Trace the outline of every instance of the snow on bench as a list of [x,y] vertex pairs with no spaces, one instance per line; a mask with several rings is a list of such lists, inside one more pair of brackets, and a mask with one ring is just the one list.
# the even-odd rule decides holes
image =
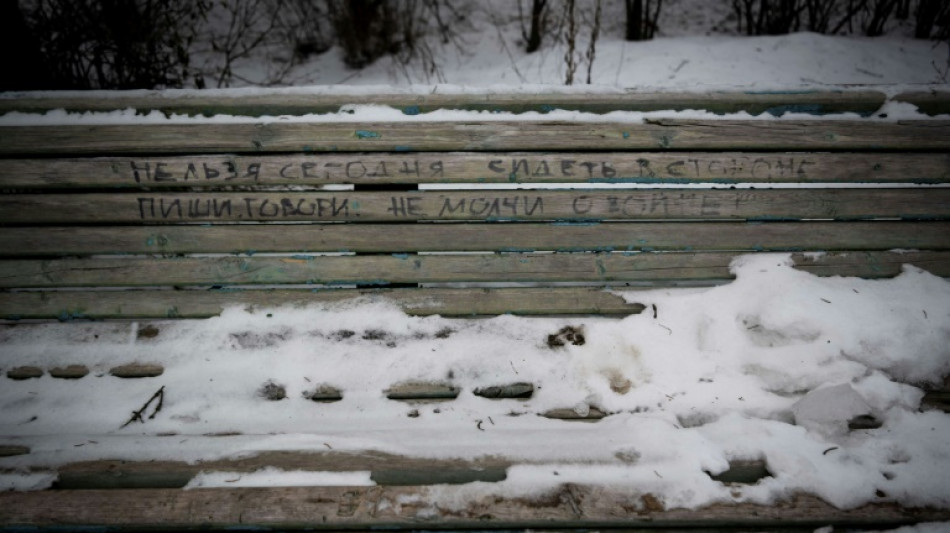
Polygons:
[[[894,525],[950,519],[947,414],[950,248],[950,124],[934,117],[882,117],[883,94],[852,93],[668,95],[395,95],[353,98],[331,95],[162,96],[121,94],[111,98],[32,96],[0,102],[0,277],[0,484],[0,525],[9,528],[89,527],[470,528],[692,526],[757,527]],[[303,116],[206,118],[106,111],[127,105],[145,112]],[[934,95],[906,95],[897,100],[943,105]],[[100,113],[20,115],[59,108]],[[714,112],[652,112],[702,105]],[[744,110],[765,116],[720,115]]]

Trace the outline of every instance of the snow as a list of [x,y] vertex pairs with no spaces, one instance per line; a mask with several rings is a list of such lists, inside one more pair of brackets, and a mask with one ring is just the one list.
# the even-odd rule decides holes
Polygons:
[[0,473],[0,491],[29,491],[44,490],[50,488],[57,479],[57,474],[53,472],[15,472],[10,472]]
[[818,433],[823,433],[830,436],[847,434],[848,430],[848,421],[860,416],[871,416],[872,410],[866,401],[848,384],[840,384],[832,386],[811,390],[800,400],[792,406],[795,424]]
[[[668,507],[696,507],[722,501],[773,502],[806,491],[844,509],[882,500],[913,506],[950,506],[950,416],[921,408],[922,386],[941,384],[950,371],[950,282],[908,264],[897,278],[882,280],[816,276],[795,269],[787,254],[755,254],[738,258],[731,266],[737,280],[719,287],[619,292],[629,301],[647,305],[644,313],[627,317],[453,319],[409,316],[385,301],[365,300],[309,308],[228,309],[219,317],[201,321],[48,324],[0,329],[3,369],[29,364],[47,369],[72,364],[86,364],[92,374],[76,381],[43,377],[19,381],[4,379],[0,392],[0,432],[4,443],[30,446],[29,455],[0,458],[0,490],[40,490],[54,483],[56,466],[95,459],[200,461],[246,457],[260,451],[381,452],[425,458],[468,459],[497,456],[519,461],[501,482],[430,488],[429,499],[447,509],[489,494],[538,495],[568,482],[600,484],[654,494]],[[498,38],[484,38],[461,51],[446,50],[441,79],[431,80],[382,60],[359,72],[345,70],[335,49],[297,68],[288,81],[301,87],[159,92],[164,98],[208,94],[224,97],[270,94],[468,94],[552,92],[590,94],[641,92],[879,90],[891,96],[907,90],[946,89],[947,48],[893,34],[879,39],[809,34],[747,38],[723,34],[695,35],[702,23],[722,24],[724,14],[706,2],[669,1],[657,40],[630,44],[609,33],[599,42],[593,84],[563,87],[563,48],[555,43],[530,56],[518,50],[516,23],[499,23]],[[351,105],[337,113],[291,117],[202,117],[139,115],[134,108],[101,113],[5,114],[0,125],[302,121],[315,122],[546,120],[641,122],[653,118],[819,120],[811,115],[714,115],[701,110],[596,115],[565,111],[517,114],[446,110],[412,116],[384,106]],[[371,485],[368,472],[283,471],[271,468],[251,473],[201,472],[188,487]],[[455,401],[417,405],[387,400],[384,391],[397,384],[416,381],[449,382],[463,391]],[[730,486],[710,479],[737,459],[765,459],[771,476],[749,486]],[[473,395],[474,389],[520,382],[536,385],[530,400],[489,400]],[[160,363],[166,370],[159,378],[126,381],[107,374],[112,365],[133,362]],[[161,386],[166,387],[162,410],[144,423],[122,424]],[[582,415],[595,408],[610,414],[597,423],[571,423],[537,415],[565,407]],[[909,104],[889,101],[871,120],[927,119]],[[544,339],[568,325],[584,329],[585,344],[550,348]],[[305,396],[324,384],[342,390],[343,401],[319,405]],[[285,387],[286,399],[269,402],[258,393],[268,381]],[[848,431],[848,421],[859,415],[872,415],[882,427]],[[921,524],[900,533],[945,531],[949,524]],[[149,324],[161,330],[155,338],[137,335]],[[857,120],[857,115],[843,114],[820,118]],[[254,78],[255,64],[248,64],[241,75]]]
[[[2,340],[6,366],[86,364],[92,375],[74,381],[43,378],[6,382],[0,392],[0,432],[33,449],[29,455],[2,459],[5,468],[45,468],[93,458],[186,460],[243,457],[257,450],[374,451],[428,458],[504,457],[528,462],[511,468],[503,483],[477,483],[443,493],[447,505],[461,494],[539,493],[570,481],[650,490],[669,506],[695,507],[718,501],[770,502],[804,490],[844,508],[881,500],[876,490],[905,505],[950,505],[950,487],[943,482],[950,473],[950,421],[944,413],[920,410],[921,386],[950,374],[950,282],[910,266],[894,279],[821,278],[795,269],[786,254],[755,254],[734,261],[735,282],[712,288],[622,292],[627,299],[645,304],[648,311],[622,319],[498,317],[478,320],[410,317],[385,302],[357,302],[314,308],[233,309],[206,321],[160,322],[156,338],[138,337],[139,324],[52,324],[4,330]],[[253,474],[203,473],[191,486],[234,486],[238,483],[312,485],[334,482],[327,474],[268,471]],[[454,402],[415,405],[385,399],[384,391],[396,384],[414,381],[449,382],[463,391]],[[772,477],[739,489],[711,480],[735,459],[765,459]],[[145,383],[108,376],[109,366],[134,361],[164,364],[166,373]],[[471,394],[477,388],[517,382],[534,383],[536,393],[528,400],[488,400]],[[597,423],[573,423],[536,416],[553,408],[595,408],[611,414]],[[164,407],[154,419],[121,427],[159,386],[165,386]],[[551,348],[544,340],[567,324],[583,329],[585,344]],[[342,390],[342,402],[314,404],[304,396],[324,384]],[[884,424],[878,429],[845,431],[847,419],[870,413]],[[258,392],[268,381],[285,387],[286,399],[268,402]],[[208,435],[238,433],[225,439]]]
[[[711,90],[790,91],[878,85],[920,86],[946,83],[948,47],[909,38],[913,31],[906,22],[890,28],[886,39],[804,33],[786,35],[736,38],[729,3],[704,0],[666,0],[660,17],[657,39],[632,43],[622,40],[623,4],[605,2],[602,33],[597,43],[590,88],[599,91],[625,89],[672,92]],[[477,33],[461,35],[462,46],[435,46],[433,51],[440,60],[438,72],[408,69],[387,58],[356,72],[343,67],[338,47],[295,68],[283,83],[296,86],[345,84],[356,95],[365,85],[378,94],[380,86],[401,86],[442,84],[458,87],[453,92],[466,92],[472,89],[510,92],[513,86],[544,86],[545,90],[565,84],[565,44],[548,39],[537,53],[525,54],[515,3],[508,0],[477,1],[468,21]],[[243,77],[259,80],[265,79],[264,66],[250,62],[240,71]],[[577,53],[586,51],[589,32],[584,27],[578,36]],[[587,59],[580,59],[576,79],[586,81]],[[591,2],[578,2],[579,10],[591,10]]]
[[562,110],[554,110],[546,113],[528,112],[523,113],[442,109],[410,116],[390,106],[359,104],[345,105],[336,113],[271,116],[253,116],[217,115],[209,117],[178,114],[167,115],[158,111],[141,114],[131,108],[107,112],[67,112],[62,109],[48,111],[44,114],[12,112],[0,116],[0,126],[108,125],[115,124],[262,123],[286,122],[301,123],[445,122],[503,122],[508,121],[595,122],[611,122],[633,124],[642,124],[649,120],[669,119],[694,120],[863,120],[877,122],[898,122],[904,120],[947,120],[950,115],[927,115],[919,112],[916,106],[903,102],[888,101],[870,117],[865,118],[855,113],[833,113],[819,116],[803,113],[787,112],[777,117],[768,112],[753,116],[746,112],[728,113],[715,113],[703,110],[670,110],[645,112],[617,111],[606,113],[596,113]]
[[187,490],[202,488],[237,488],[279,486],[285,487],[300,486],[371,486],[375,484],[370,478],[370,472],[327,472],[305,471],[286,471],[276,468],[268,467],[250,473],[242,472],[200,472],[183,488]]

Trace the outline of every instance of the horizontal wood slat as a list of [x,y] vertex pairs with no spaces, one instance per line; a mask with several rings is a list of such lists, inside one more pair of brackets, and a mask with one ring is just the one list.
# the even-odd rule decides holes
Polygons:
[[393,151],[596,150],[879,150],[933,151],[950,149],[950,122],[935,120],[898,122],[757,120],[709,120],[661,119],[644,123],[539,121],[533,122],[484,121],[357,123],[321,122],[193,123],[110,125],[0,126],[0,155],[26,154],[164,153]]
[[0,522],[22,526],[122,526],[130,528],[251,527],[340,529],[350,527],[408,528],[433,527],[471,528],[620,527],[756,527],[760,528],[838,526],[884,526],[950,519],[950,510],[909,508],[887,503],[871,504],[852,509],[837,509],[813,496],[799,495],[771,506],[743,503],[719,504],[695,510],[668,509],[652,494],[566,483],[533,499],[522,496],[491,496],[476,500],[466,499],[462,488],[441,487],[439,492],[455,505],[442,507],[434,502],[427,488],[409,487],[300,487],[193,490],[164,489],[48,491],[0,494]]
[[779,222],[757,223],[734,222],[630,223],[549,224],[533,223],[449,224],[364,224],[175,226],[77,227],[0,227],[0,257],[111,254],[260,253],[364,252],[402,253],[420,251],[665,251],[691,250],[746,251],[831,250],[950,249],[950,222],[899,222],[875,221],[871,222]]
[[770,153],[735,152],[719,153],[699,152],[687,153],[646,152],[634,153],[495,153],[350,154],[177,156],[163,157],[122,157],[4,160],[0,166],[0,188],[134,188],[209,187],[286,185],[309,186],[343,183],[366,184],[403,183],[530,183],[553,182],[576,183],[785,183],[940,183],[950,181],[950,153],[820,153],[798,152]]
[[[95,286],[216,285],[273,284],[370,284],[472,282],[641,282],[675,280],[714,280],[731,279],[729,265],[738,253],[657,253],[533,254],[515,253],[480,255],[420,255],[313,257],[115,258],[0,261],[0,288],[28,287],[35,288]],[[912,264],[940,276],[950,276],[950,252],[858,252],[824,254],[813,258],[794,253],[792,257],[799,269],[825,275],[855,276],[869,278],[893,276],[899,273],[903,264]]]
[[229,222],[252,221],[393,222],[423,220],[631,220],[680,219],[727,220],[743,219],[768,220],[827,219],[845,220],[881,218],[942,219],[950,218],[950,188],[924,189],[731,189],[725,190],[685,189],[604,191],[484,191],[338,192],[223,193],[43,194],[12,194],[0,196],[0,220],[8,224]]
[[65,490],[119,489],[124,488],[182,488],[199,472],[228,472],[249,473],[269,467],[286,471],[337,472],[367,471],[393,485],[406,485],[398,480],[400,472],[416,471],[423,477],[438,478],[439,471],[452,470],[457,478],[461,478],[467,473],[470,481],[474,481],[479,472],[489,471],[496,480],[505,479],[505,471],[514,461],[494,457],[469,460],[446,460],[417,458],[390,454],[375,451],[347,452],[325,451],[321,452],[269,451],[238,459],[224,459],[189,463],[173,461],[126,461],[104,460],[73,463],[57,467],[56,489]]
[[112,92],[96,97],[85,94],[52,93],[47,95],[18,95],[14,98],[0,98],[0,112],[44,112],[60,108],[73,112],[104,111],[132,108],[140,112],[159,111],[169,114],[205,115],[228,114],[249,116],[274,115],[297,115],[338,112],[343,106],[354,104],[390,106],[412,115],[443,109],[520,113],[527,112],[547,113],[555,109],[600,113],[619,111],[641,111],[703,109],[717,113],[746,112],[752,114],[768,113],[778,115],[788,112],[819,114],[842,112],[869,114],[880,108],[885,102],[885,94],[878,91],[856,90],[851,91],[655,93],[631,92],[609,94],[583,93],[465,94],[304,94],[292,91],[274,91],[270,94],[254,94],[237,91],[223,93],[214,91],[180,94],[164,92]]
[[950,113],[950,91],[942,90],[931,90],[929,91],[913,91],[897,95],[892,99],[898,102],[906,102],[916,106],[919,111],[931,115],[946,114]]
[[290,305],[330,304],[356,298],[391,301],[410,315],[443,315],[450,316],[511,314],[634,314],[642,311],[643,305],[626,303],[623,298],[599,288],[548,288],[463,289],[434,288],[424,289],[400,289],[270,290],[184,291],[149,290],[145,291],[100,291],[12,292],[0,293],[0,318],[12,320],[34,319],[176,318],[205,318],[219,315],[226,306],[261,308]]

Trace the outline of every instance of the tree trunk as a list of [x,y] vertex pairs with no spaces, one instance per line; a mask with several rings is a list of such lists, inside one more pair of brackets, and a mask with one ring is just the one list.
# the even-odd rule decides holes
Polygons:
[[625,37],[627,41],[638,41],[643,39],[643,6],[642,0],[625,0],[626,12],[626,33]]
[[543,18],[543,13],[547,0],[533,0],[532,7],[530,33],[526,50],[528,54],[536,51],[540,48],[542,38],[541,29]]
[[916,16],[915,38],[922,39],[929,39],[933,29],[935,20],[938,13],[941,0],[920,0]]

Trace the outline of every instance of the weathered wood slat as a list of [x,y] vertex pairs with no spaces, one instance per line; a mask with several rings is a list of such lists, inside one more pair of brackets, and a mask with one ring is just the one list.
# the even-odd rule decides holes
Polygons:
[[303,487],[194,490],[160,489],[15,492],[0,494],[0,523],[22,526],[121,526],[132,528],[234,527],[256,527],[337,529],[343,527],[416,528],[423,527],[484,528],[597,527],[758,527],[877,526],[897,525],[950,519],[950,510],[902,507],[891,503],[871,504],[852,509],[837,509],[812,496],[802,495],[769,506],[744,503],[718,504],[696,510],[668,509],[653,494],[573,484],[566,484],[534,498],[491,495],[479,500],[467,500],[452,492],[460,489],[445,487],[439,489],[446,501],[455,501],[457,506],[439,506],[426,487]]
[[0,126],[0,155],[28,154],[218,153],[386,151],[606,150],[881,150],[935,151],[950,148],[950,123],[936,120],[898,122],[757,120],[684,120],[662,119],[644,123],[539,121],[533,122],[484,121],[357,123],[318,122],[198,123],[111,125]]
[[30,227],[0,228],[0,257],[111,254],[261,253],[364,252],[401,253],[419,251],[645,251],[719,250],[771,251],[876,250],[905,249],[950,250],[950,222],[875,222],[780,222],[758,223],[730,222],[633,223],[547,224],[535,223],[362,225],[256,225],[127,227]]
[[943,219],[950,217],[950,189],[857,189],[742,189],[712,190],[708,189],[527,191],[483,191],[339,192],[221,193],[47,194],[11,194],[0,197],[0,220],[8,224],[225,222],[258,221],[391,222],[426,220],[561,220],[649,220],[653,219],[758,220],[836,219],[841,220],[882,218]]
[[[424,255],[313,257],[250,257],[114,258],[0,261],[0,288],[32,288],[110,286],[200,285],[291,284],[364,284],[472,282],[647,282],[677,280],[730,280],[729,265],[738,253],[596,253],[542,254],[520,253],[480,255]],[[800,269],[824,275],[855,276],[869,278],[893,276],[899,273],[903,264],[913,264],[937,275],[950,277],[950,252],[858,252],[824,254],[814,258],[794,253],[793,258]]]
[[144,113],[155,110],[170,114],[205,115],[226,114],[250,116],[275,115],[298,115],[336,112],[348,104],[380,105],[393,107],[410,116],[440,109],[455,109],[479,111],[535,112],[546,113],[554,109],[562,109],[595,113],[618,111],[641,111],[703,109],[717,113],[747,112],[751,114],[769,113],[779,115],[788,112],[819,114],[846,112],[870,114],[882,106],[886,98],[882,92],[861,90],[851,91],[659,93],[629,92],[610,94],[585,93],[463,94],[385,94],[365,95],[343,94],[304,94],[293,91],[275,91],[271,94],[247,94],[238,90],[224,93],[214,91],[177,95],[166,92],[114,92],[96,97],[80,94],[16,95],[12,98],[0,98],[0,112],[45,112],[56,108],[74,112],[103,111],[132,108]]
[[21,455],[25,455],[30,453],[30,448],[26,446],[19,445],[5,444],[0,443],[0,457],[8,457]]
[[635,314],[643,310],[642,304],[629,304],[621,297],[598,288],[546,288],[451,289],[446,288],[370,290],[343,289],[314,291],[306,290],[180,291],[151,290],[147,291],[100,291],[14,292],[0,293],[0,318],[14,320],[38,318],[62,320],[112,318],[205,318],[219,315],[226,306],[253,308],[330,304],[356,298],[391,301],[410,315],[439,315],[452,316],[514,314]]
[[930,91],[917,91],[900,94],[893,98],[895,101],[910,103],[918,107],[919,111],[931,115],[946,114],[950,113],[950,91],[942,91],[932,90]]
[[0,163],[0,188],[154,188],[293,185],[310,186],[344,183],[367,184],[402,183],[538,183],[542,182],[605,183],[796,183],[940,183],[950,181],[950,153],[816,153],[800,152],[766,153],[735,152],[727,153],[694,152],[689,154],[661,152],[620,153],[469,153],[260,155],[256,156],[233,155],[203,156],[72,158],[58,159],[10,159]]
[[[260,453],[247,458],[205,461],[190,463],[171,461],[126,461],[106,460],[72,463],[56,468],[58,476],[55,488],[59,490],[79,490],[145,488],[182,488],[199,472],[225,472],[248,473],[269,467],[289,471],[333,472],[370,471],[379,485],[423,485],[446,481],[444,476],[439,476],[439,471],[452,470],[455,483],[476,481],[488,475],[496,481],[505,479],[505,470],[513,461],[494,457],[469,460],[450,460],[424,459],[388,454],[374,451],[356,452],[298,452],[279,451]],[[405,472],[415,472],[415,479],[409,479]]]
[[404,401],[410,402],[415,401],[448,401],[456,399],[461,391],[461,389],[448,383],[416,382],[403,383],[395,384],[385,391],[386,397],[391,400]]

